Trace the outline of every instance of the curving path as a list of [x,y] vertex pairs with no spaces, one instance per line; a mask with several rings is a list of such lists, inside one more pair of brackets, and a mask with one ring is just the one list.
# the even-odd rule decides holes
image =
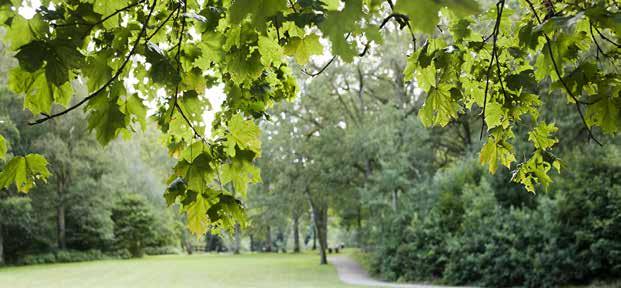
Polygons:
[[443,286],[420,284],[409,284],[391,283],[372,279],[364,269],[356,262],[347,256],[342,255],[340,256],[330,256],[328,259],[330,264],[332,264],[336,269],[339,277],[341,281],[347,284],[354,285],[377,287],[387,287],[410,288],[449,288],[449,286]]

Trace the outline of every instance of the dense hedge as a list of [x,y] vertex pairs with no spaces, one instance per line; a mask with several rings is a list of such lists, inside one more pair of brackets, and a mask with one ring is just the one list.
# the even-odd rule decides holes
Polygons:
[[594,157],[587,159],[573,159],[575,167],[566,171],[562,180],[547,193],[538,195],[534,205],[512,205],[508,207],[497,200],[498,195],[487,176],[473,183],[465,183],[460,192],[440,193],[435,205],[427,212],[395,217],[390,225],[392,230],[375,250],[372,264],[373,272],[391,280],[412,281],[431,281],[456,285],[467,284],[489,287],[554,287],[569,283],[587,283],[594,280],[619,277],[621,273],[621,169],[616,157]]
[[19,265],[47,264],[54,263],[59,263],[78,262],[89,261],[113,258],[119,257],[115,255],[108,255],[103,253],[99,250],[80,251],[70,250],[59,250],[59,251],[37,254],[27,255],[20,257],[16,264]]

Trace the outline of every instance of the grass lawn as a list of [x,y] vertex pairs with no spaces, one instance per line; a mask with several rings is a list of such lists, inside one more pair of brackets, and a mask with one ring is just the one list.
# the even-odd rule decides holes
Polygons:
[[318,256],[310,253],[296,255],[284,254],[210,255],[176,256],[156,256],[133,260],[110,260],[102,261],[3,268],[0,269],[0,287],[22,288],[31,287],[61,288],[80,287],[94,288],[99,287],[130,287],[134,288],[145,287],[258,287],[272,288],[283,287],[328,287],[332,288],[351,287],[340,282],[333,266],[318,264]]

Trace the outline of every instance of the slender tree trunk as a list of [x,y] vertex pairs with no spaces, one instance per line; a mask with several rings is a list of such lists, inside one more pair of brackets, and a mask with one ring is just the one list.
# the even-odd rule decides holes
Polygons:
[[240,253],[241,239],[241,232],[239,223],[236,223],[234,229],[235,236],[234,250],[234,254],[238,254]]
[[294,244],[293,251],[295,253],[299,253],[300,251],[300,247],[299,228],[299,216],[295,216],[294,218],[293,216],[293,242],[294,240],[293,246]]
[[3,237],[3,227],[1,223],[0,225],[0,267],[2,264],[3,266],[5,262],[4,259],[4,254]]
[[319,242],[320,254],[320,264],[327,264],[327,257],[326,252],[328,248],[327,237],[327,209],[323,208],[315,210],[315,217],[317,234]]
[[392,193],[392,210],[396,212],[398,208],[398,191],[396,188]]
[[316,250],[317,248],[317,244],[316,229],[314,223],[313,224],[313,228],[312,239],[313,237],[312,246],[312,250]]
[[266,248],[266,252],[272,252],[272,243],[271,230],[271,226],[267,226],[266,244],[267,244]]
[[250,251],[253,252],[255,251],[255,247],[254,238],[253,234],[251,234],[249,235],[250,241]]
[[64,177],[59,176],[57,180],[58,197],[57,202],[57,244],[58,248],[63,250],[66,249],[66,232],[65,215],[64,182]]
[[65,215],[65,211],[64,202],[63,204],[62,202],[58,204],[57,209],[57,226],[58,248],[63,250],[66,249],[66,234]]

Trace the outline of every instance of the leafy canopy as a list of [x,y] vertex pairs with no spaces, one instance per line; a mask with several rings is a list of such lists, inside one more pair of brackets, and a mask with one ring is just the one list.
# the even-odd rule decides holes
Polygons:
[[[37,115],[33,122],[41,123],[79,108],[87,111],[89,128],[104,145],[120,135],[130,134],[136,125],[144,129],[147,115],[146,102],[155,107],[152,117],[165,134],[165,144],[178,161],[169,180],[169,187],[164,196],[169,204],[177,204],[188,213],[190,229],[198,234],[215,227],[231,228],[231,223],[244,222],[243,203],[248,183],[260,181],[259,172],[252,162],[260,155],[260,132],[253,120],[267,118],[266,110],[275,103],[293,98],[299,89],[285,58],[290,55],[299,64],[307,64],[310,56],[323,54],[325,42],[334,56],[349,61],[371,49],[383,49],[380,31],[390,22],[412,34],[411,52],[405,72],[406,78],[419,84],[427,98],[418,115],[426,126],[445,126],[464,113],[479,113],[488,136],[479,156],[493,173],[499,164],[515,169],[514,180],[534,191],[537,184],[548,186],[550,166],[560,169],[559,161],[549,152],[558,141],[554,137],[555,127],[538,117],[547,97],[565,97],[583,120],[586,132],[595,141],[598,129],[609,134],[618,133],[621,82],[615,68],[618,64],[621,20],[618,4],[597,0],[568,3],[557,1],[518,1],[510,7],[502,0],[492,7],[481,7],[476,0],[401,0],[397,1],[365,0],[260,0],[122,0],[43,0],[32,18],[16,13],[30,1],[0,1],[0,21],[7,30],[5,38],[20,64],[9,73],[9,87],[24,97],[24,107]],[[38,179],[47,176],[46,161],[37,156],[16,156],[5,167],[0,178],[0,185],[5,187],[14,182],[20,191],[26,191]],[[534,144],[531,156],[519,164],[511,144],[516,126],[530,127],[529,140]],[[209,128],[204,126],[203,114],[212,110],[213,87],[221,87],[227,95]],[[73,99],[73,81],[85,82],[90,95],[83,99]],[[550,82],[552,89],[539,89],[541,82]],[[1,157],[7,145],[1,141]]]

